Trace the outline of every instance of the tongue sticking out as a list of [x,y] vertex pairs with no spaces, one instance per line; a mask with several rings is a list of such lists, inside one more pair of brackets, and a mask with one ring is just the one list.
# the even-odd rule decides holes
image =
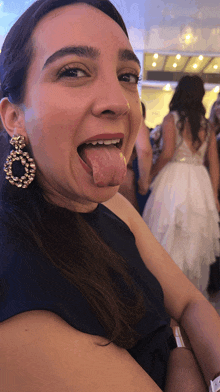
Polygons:
[[123,181],[125,177],[127,169],[126,164],[126,160],[123,154],[117,147],[113,145],[107,146],[99,145],[97,146],[87,145],[84,149],[81,155],[83,159],[86,163],[92,170],[93,179],[95,184],[100,187],[111,186],[115,186],[120,185]]

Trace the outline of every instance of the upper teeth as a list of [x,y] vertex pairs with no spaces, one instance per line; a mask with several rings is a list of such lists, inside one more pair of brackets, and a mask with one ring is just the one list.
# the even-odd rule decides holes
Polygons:
[[101,140],[86,142],[87,146],[89,144],[95,145],[100,144],[108,145],[112,144],[116,144],[120,142],[120,139],[114,139],[110,140]]

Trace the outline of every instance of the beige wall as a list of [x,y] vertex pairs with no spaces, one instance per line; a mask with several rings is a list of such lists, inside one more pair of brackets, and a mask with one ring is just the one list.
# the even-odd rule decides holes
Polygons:
[[[146,87],[143,87],[141,93],[141,100],[145,103],[146,107],[146,125],[151,128],[153,128],[158,124],[162,123],[163,119],[169,111],[169,104],[173,95],[173,91],[169,92],[164,91]],[[218,94],[211,91],[207,91],[204,97],[203,103],[206,109],[206,117],[209,117],[211,107],[214,102],[217,98]]]
[[162,122],[164,117],[169,111],[169,103],[172,97],[173,93],[174,92],[164,92],[164,91],[151,88],[144,87],[142,88],[141,97],[142,101],[145,103],[146,107],[146,123],[148,127],[153,128]]
[[211,108],[214,102],[216,101],[218,94],[213,91],[207,91],[204,97],[203,102],[204,105],[206,109],[206,117],[208,118],[210,114]]

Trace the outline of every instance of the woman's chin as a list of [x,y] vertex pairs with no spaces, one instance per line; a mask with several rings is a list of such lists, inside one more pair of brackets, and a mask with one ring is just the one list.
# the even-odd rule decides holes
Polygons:
[[106,201],[112,198],[118,191],[120,185],[116,185],[118,186],[106,186],[100,187],[96,186],[96,190],[91,192],[91,196],[90,200],[96,203],[101,203]]

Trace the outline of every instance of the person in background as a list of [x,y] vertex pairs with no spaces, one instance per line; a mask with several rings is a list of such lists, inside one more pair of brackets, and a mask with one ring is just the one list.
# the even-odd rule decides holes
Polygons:
[[149,128],[145,125],[146,113],[146,109],[145,104],[141,101],[142,108],[142,112],[143,116],[142,125],[138,134],[135,145],[137,155],[132,164],[133,170],[135,174],[135,181],[136,197],[138,204],[139,209],[139,213],[142,215],[144,207],[148,198],[150,193],[149,189],[150,171],[152,164],[152,157],[153,155],[152,150],[152,146],[150,140],[150,135]]
[[215,130],[216,136],[219,134],[220,130],[220,95],[219,93],[217,99],[212,106],[210,113],[210,115],[209,120],[212,125],[214,132]]
[[150,171],[152,164],[152,148],[150,143],[149,134],[149,130],[145,123],[146,114],[146,110],[145,106],[143,102],[141,102],[142,112],[143,117],[142,122],[140,127],[132,154],[127,166],[127,172],[126,177],[122,185],[120,186],[119,191],[124,197],[126,197],[137,210],[141,214],[147,199],[146,195],[148,191],[149,187],[149,181]]
[[138,184],[138,193],[145,196],[149,188],[150,182],[149,184],[150,178],[150,172],[152,165],[152,149],[150,141],[150,133],[148,128],[145,123],[146,115],[146,110],[145,105],[141,101],[143,118],[141,127],[138,133],[137,140],[136,138],[135,146],[137,154],[138,169],[139,173]]
[[163,142],[162,135],[162,124],[160,124],[155,127],[155,128],[151,130],[150,135],[150,139],[152,144],[153,156],[152,163],[155,164],[160,155],[162,151]]
[[135,180],[135,173],[133,169],[133,161],[137,158],[137,154],[135,146],[134,147],[131,156],[127,164],[127,170],[126,175],[123,182],[120,186],[119,189],[119,193],[125,197],[135,208],[139,213],[139,207],[135,191],[136,187]]
[[[218,197],[219,175],[219,163],[216,142],[215,131],[209,124],[205,117],[205,110],[202,101],[205,92],[202,79],[197,76],[185,76],[180,80],[170,103],[170,112],[164,119],[162,126],[163,145],[161,154],[152,168],[151,175],[154,180],[151,187],[152,192],[148,200],[143,213],[143,218],[154,235],[180,268],[205,295],[209,276],[209,267],[219,255],[219,206]],[[206,155],[209,166],[209,174],[204,164]]]
[[[140,63],[131,46],[123,19],[109,0],[38,0],[31,5],[11,28],[2,45],[0,74],[3,97],[0,104],[0,112],[4,127],[9,135],[11,150],[5,162],[5,177],[0,194],[0,289],[1,391],[8,392],[144,392],[198,392],[205,392],[212,379],[218,382],[220,369],[220,318],[214,309],[185,276],[153,236],[137,211],[118,191],[126,173],[126,161],[130,158],[142,119],[141,107],[137,86],[140,73]],[[178,348],[170,324],[171,317],[184,329],[189,339],[189,346]]]
[[[218,302],[220,301],[219,297],[220,287],[220,259],[218,256],[215,262],[215,263],[211,264],[210,267],[210,272],[209,281],[207,289],[207,291],[209,295],[209,300],[214,303],[213,304],[216,308],[218,307],[219,308]],[[217,99],[212,106],[210,114],[209,120],[213,128],[216,135],[218,154],[219,160],[220,162],[220,95],[219,93]],[[220,202],[220,188],[218,191],[218,199]]]
[[[220,160],[220,95],[219,93],[217,99],[212,106],[209,119],[211,125],[216,135],[217,140],[217,144],[219,160]],[[218,195],[219,201],[220,199],[220,189]]]

